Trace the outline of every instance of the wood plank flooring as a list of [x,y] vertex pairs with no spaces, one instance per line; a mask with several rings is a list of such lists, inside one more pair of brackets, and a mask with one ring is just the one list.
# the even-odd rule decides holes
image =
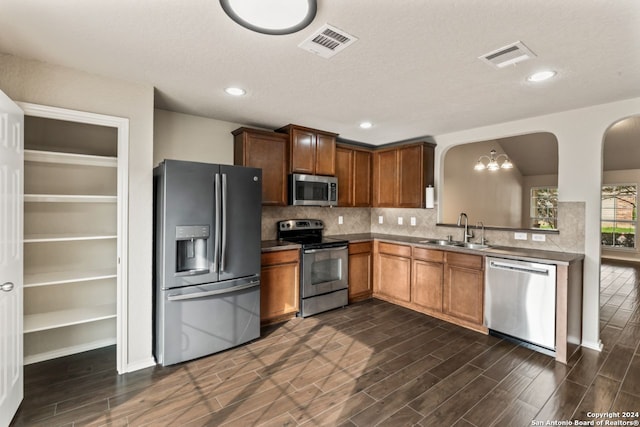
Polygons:
[[151,425],[156,426],[255,426],[329,425],[334,426],[531,426],[533,421],[590,419],[589,412],[640,411],[640,268],[608,263],[602,266],[601,328],[604,352],[581,348],[565,366],[546,356],[497,338],[476,333],[382,301],[370,300],[309,318],[293,320],[264,329],[261,339],[241,347],[173,367],[154,367],[119,376],[115,372],[115,349],[110,347],[27,366],[25,370],[25,399],[12,425],[21,426]]

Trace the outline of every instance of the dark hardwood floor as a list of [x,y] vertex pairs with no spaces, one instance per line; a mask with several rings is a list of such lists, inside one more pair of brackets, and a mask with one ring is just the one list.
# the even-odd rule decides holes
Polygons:
[[117,425],[165,425],[294,426],[299,425],[382,426],[532,426],[532,421],[593,420],[589,413],[640,411],[640,267],[608,262],[602,266],[601,325],[604,352],[581,348],[566,365],[556,363],[552,358],[497,338],[480,334],[375,299],[305,319],[299,318],[264,329],[261,339],[241,347],[173,367],[154,367],[119,376],[115,372],[115,348],[106,348],[31,365],[25,367],[25,399],[12,425]]

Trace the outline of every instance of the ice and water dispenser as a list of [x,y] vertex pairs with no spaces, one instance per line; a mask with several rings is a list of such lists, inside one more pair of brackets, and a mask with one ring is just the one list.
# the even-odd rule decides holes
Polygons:
[[176,274],[181,275],[209,273],[209,261],[207,257],[207,245],[210,234],[209,225],[202,226],[176,226],[176,243],[177,247],[176,258]]

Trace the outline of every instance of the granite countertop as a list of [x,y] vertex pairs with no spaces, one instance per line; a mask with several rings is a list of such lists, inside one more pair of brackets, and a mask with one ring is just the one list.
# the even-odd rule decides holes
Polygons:
[[489,256],[493,256],[501,258],[532,261],[536,262],[549,263],[560,265],[567,265],[573,262],[579,261],[584,259],[584,254],[511,247],[501,246],[494,246],[484,249],[472,249],[454,246],[443,246],[435,244],[423,243],[429,238],[373,233],[333,235],[327,237],[347,240],[351,243],[370,241],[375,239],[391,243],[408,244],[427,248]]
[[300,249],[302,245],[298,244],[279,240],[263,240],[261,243],[262,252],[269,252],[285,250],[293,250]]

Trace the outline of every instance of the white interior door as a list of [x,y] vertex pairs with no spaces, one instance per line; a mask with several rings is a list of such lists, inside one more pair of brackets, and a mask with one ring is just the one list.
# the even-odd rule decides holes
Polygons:
[[23,219],[23,132],[24,116],[23,111],[0,90],[0,426],[9,425],[23,398]]

